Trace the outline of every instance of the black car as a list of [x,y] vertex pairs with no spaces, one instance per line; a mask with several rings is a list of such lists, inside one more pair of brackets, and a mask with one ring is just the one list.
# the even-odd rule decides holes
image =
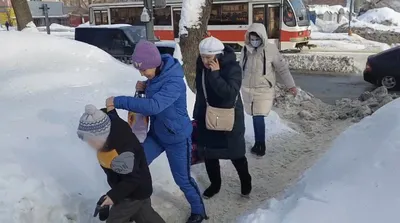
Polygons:
[[[136,45],[139,41],[146,38],[146,31],[145,26],[134,26],[122,24],[117,24],[115,25],[110,25],[88,26],[88,25],[77,27],[75,30],[75,40],[83,42],[88,44],[93,45],[103,50],[111,55],[115,58],[125,63],[131,64],[131,56]],[[156,44],[161,54],[167,54],[174,55],[175,48],[169,44],[157,44],[157,41]]]
[[364,75],[364,80],[370,83],[380,86],[384,86],[390,90],[396,90],[400,89],[400,46],[398,46],[374,55],[369,56],[366,65],[363,75]]

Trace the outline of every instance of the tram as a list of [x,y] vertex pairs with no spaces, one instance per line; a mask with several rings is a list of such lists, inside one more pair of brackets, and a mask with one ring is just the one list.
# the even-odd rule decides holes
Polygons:
[[[209,34],[228,44],[237,44],[243,46],[245,33],[251,23],[264,23],[270,41],[276,44],[280,50],[285,50],[300,49],[308,44],[311,32],[309,15],[308,11],[301,0],[215,0],[212,6],[208,29]],[[143,25],[140,19],[143,9],[143,1],[138,2],[109,3],[93,4],[89,6],[89,10],[90,24],[96,25],[109,24],[120,24]],[[153,13],[155,34],[160,40],[175,40],[179,38],[179,21],[181,17],[182,4],[182,0],[169,0],[165,8],[154,9]]]

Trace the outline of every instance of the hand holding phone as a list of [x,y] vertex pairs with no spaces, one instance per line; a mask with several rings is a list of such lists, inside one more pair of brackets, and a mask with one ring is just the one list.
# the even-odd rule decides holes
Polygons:
[[218,61],[217,55],[212,62],[209,64],[211,65],[209,65],[212,71],[216,71],[220,70],[219,59]]

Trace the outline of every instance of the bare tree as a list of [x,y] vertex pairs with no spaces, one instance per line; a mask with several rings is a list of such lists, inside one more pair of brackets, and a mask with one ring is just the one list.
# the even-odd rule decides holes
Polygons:
[[[213,0],[205,0],[205,4],[202,8],[202,12],[199,19],[199,25],[192,27],[186,27],[187,33],[180,36],[180,46],[182,51],[183,59],[183,66],[185,74],[186,79],[189,87],[193,92],[196,92],[195,84],[196,68],[196,63],[199,52],[198,46],[200,42],[207,34],[207,27],[210,16]],[[191,1],[189,0],[183,0],[186,1]]]
[[28,23],[33,21],[32,16],[27,0],[11,0],[12,5],[13,7],[17,22],[18,26],[18,30],[21,30],[25,28]]

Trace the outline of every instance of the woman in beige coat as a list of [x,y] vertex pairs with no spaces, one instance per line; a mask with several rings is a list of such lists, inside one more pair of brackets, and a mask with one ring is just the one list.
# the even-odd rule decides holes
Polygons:
[[253,116],[253,122],[255,139],[255,143],[251,150],[252,153],[260,157],[265,155],[266,146],[265,143],[265,123],[264,119],[269,113],[272,107],[275,94],[274,88],[276,84],[276,74],[279,78],[292,94],[296,95],[297,91],[295,84],[287,63],[277,48],[275,44],[269,43],[267,33],[264,25],[260,23],[253,23],[246,32],[245,39],[245,45],[241,53],[240,63],[243,73],[243,79],[241,89],[245,110],[247,114]]

